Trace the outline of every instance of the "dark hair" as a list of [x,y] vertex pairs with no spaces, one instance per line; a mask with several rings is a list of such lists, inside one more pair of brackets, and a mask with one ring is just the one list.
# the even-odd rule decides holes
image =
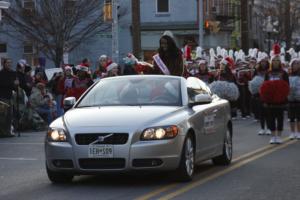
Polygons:
[[171,57],[174,58],[178,58],[176,57],[180,56],[180,50],[176,45],[175,41],[170,36],[166,35],[165,35],[161,37],[159,43],[160,41],[160,46],[158,50],[159,54],[159,55],[163,57],[165,54],[164,50],[161,47],[161,40],[164,39],[167,41],[168,48],[168,52],[169,52]]
[[4,58],[3,61],[3,67],[8,63],[6,62],[10,61],[12,60],[9,58]]
[[89,59],[88,58],[84,58],[82,61],[82,63],[85,63],[89,61]]
[[20,63],[17,63],[16,70],[18,70],[22,69],[22,67]]
[[291,75],[296,76],[300,76],[300,69],[294,70],[294,66],[293,68],[294,65],[294,61],[290,67],[291,67]]
[[[270,66],[270,65],[269,61],[265,60],[266,61],[262,61],[256,65],[258,65],[258,68],[256,68],[260,71],[268,71]],[[266,66],[262,66],[264,65],[261,63],[266,62],[267,63]]]
[[232,72],[228,64],[226,65],[225,66],[225,70],[224,70],[226,74],[232,74]]
[[209,72],[208,67],[209,66],[205,65],[205,70],[203,71],[201,71],[200,66],[199,64],[199,70],[200,74],[208,74]]

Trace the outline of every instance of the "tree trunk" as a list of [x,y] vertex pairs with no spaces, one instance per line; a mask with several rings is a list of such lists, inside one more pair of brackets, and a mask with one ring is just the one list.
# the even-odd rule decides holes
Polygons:
[[140,26],[140,0],[132,0],[132,31],[133,49],[133,53],[136,57],[140,59],[141,57],[141,43]]
[[60,68],[61,66],[63,54],[63,47],[57,47],[55,53],[55,57],[54,61],[55,63],[55,67]]
[[284,22],[284,29],[286,44],[286,49],[289,49],[291,45],[292,39],[291,21],[290,18],[290,0],[285,0],[285,14],[284,19],[285,17]]

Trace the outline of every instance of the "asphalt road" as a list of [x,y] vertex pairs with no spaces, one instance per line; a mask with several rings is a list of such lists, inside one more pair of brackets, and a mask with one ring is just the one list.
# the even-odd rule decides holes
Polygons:
[[[266,199],[281,200],[300,199],[300,141],[291,142],[287,141],[283,144],[274,146],[268,144],[269,136],[257,136],[259,124],[249,119],[234,121],[234,161],[230,167],[216,167],[209,162],[204,163],[197,168],[195,177],[192,182],[184,183],[180,183],[172,181],[172,174],[120,174],[93,176],[84,176],[76,177],[71,184],[54,185],[48,180],[45,169],[45,164],[43,142],[45,133],[22,133],[22,137],[6,138],[0,138],[0,200],[12,200],[41,199],[45,200],[72,199],[159,199],[203,199],[207,200]],[[288,130],[284,130],[284,136],[287,137]]]

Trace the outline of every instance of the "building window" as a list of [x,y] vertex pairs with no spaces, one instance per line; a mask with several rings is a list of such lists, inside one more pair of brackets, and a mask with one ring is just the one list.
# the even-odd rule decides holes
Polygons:
[[157,0],[157,13],[169,13],[169,0]]
[[0,53],[7,53],[7,45],[4,43],[0,43]]
[[33,65],[34,63],[35,53],[35,49],[32,43],[28,42],[29,43],[25,43],[23,47],[23,58],[26,59],[26,60],[29,65]]
[[24,46],[24,54],[33,54],[34,52],[34,50],[32,49],[34,49],[32,44],[30,43],[26,44]]
[[36,7],[35,8],[36,4],[35,0],[23,0],[23,8],[26,10],[34,11]]
[[104,22],[108,22],[112,21],[112,4],[111,0],[105,0],[103,8],[103,18]]
[[0,71],[2,69],[3,63],[3,59],[6,58],[7,58],[7,44],[5,43],[0,43]]
[[23,0],[23,14],[28,17],[33,16],[35,12],[36,6],[36,1],[34,0]]

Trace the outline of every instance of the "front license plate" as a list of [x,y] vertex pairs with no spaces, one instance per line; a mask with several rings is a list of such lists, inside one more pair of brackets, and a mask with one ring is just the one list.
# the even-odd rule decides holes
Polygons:
[[90,145],[88,151],[88,156],[91,158],[112,158],[113,156],[113,146],[111,145]]

